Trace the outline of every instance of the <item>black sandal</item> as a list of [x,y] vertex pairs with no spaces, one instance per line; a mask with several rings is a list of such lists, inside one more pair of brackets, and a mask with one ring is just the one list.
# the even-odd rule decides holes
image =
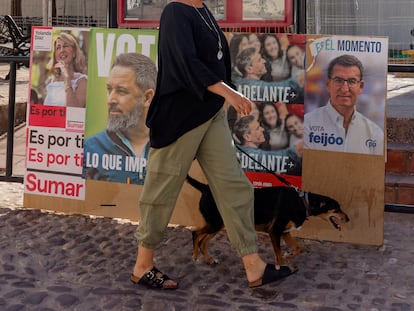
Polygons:
[[264,271],[263,276],[259,279],[255,281],[251,282],[249,282],[249,287],[252,288],[257,287],[273,282],[280,280],[296,272],[298,270],[296,269],[292,269],[287,266],[282,266],[281,265],[279,269],[276,269],[275,265],[271,264],[267,264]]
[[166,281],[171,280],[168,276],[160,271],[155,267],[153,267],[150,271],[146,272],[141,278],[136,277],[135,275],[131,274],[130,281],[135,284],[138,284],[143,285],[149,288],[156,289],[177,289],[178,287],[178,282],[174,285],[170,285],[166,284]]

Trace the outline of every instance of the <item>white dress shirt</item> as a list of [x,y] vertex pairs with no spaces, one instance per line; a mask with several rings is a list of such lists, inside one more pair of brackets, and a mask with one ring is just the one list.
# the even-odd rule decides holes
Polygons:
[[380,127],[360,113],[355,111],[346,133],[343,125],[344,118],[334,108],[329,101],[326,106],[321,107],[305,114],[304,121],[304,147],[310,149],[369,154],[382,155],[384,151],[384,132]]

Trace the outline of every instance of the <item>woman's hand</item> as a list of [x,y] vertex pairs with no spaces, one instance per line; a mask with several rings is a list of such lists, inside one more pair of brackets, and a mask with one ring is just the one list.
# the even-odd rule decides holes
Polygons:
[[218,82],[208,87],[208,90],[223,97],[227,103],[234,107],[238,114],[243,115],[249,115],[253,107],[253,103],[246,97],[241,93],[233,89],[223,82]]
[[57,78],[61,78],[64,80],[68,78],[69,78],[68,69],[68,64],[66,64],[62,61],[58,62],[54,65],[54,73]]
[[249,99],[242,94],[236,91],[233,91],[233,94],[232,94],[227,98],[226,99],[229,104],[232,105],[237,112],[238,113],[243,116],[248,115],[250,114],[252,110],[253,104]]

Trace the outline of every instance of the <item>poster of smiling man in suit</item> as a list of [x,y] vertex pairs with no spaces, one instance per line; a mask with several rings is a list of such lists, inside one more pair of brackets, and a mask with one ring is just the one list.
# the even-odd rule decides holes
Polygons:
[[305,97],[304,140],[305,148],[319,150],[380,155],[384,154],[384,117],[386,92],[387,56],[388,46],[385,38],[343,37],[335,36],[333,37],[324,37],[308,40],[308,50],[310,57],[307,63],[307,91]]

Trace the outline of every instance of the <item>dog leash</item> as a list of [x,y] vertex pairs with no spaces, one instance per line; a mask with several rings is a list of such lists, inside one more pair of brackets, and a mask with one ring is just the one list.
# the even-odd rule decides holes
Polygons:
[[251,156],[246,152],[240,148],[237,144],[235,144],[236,148],[245,155],[252,160],[261,167],[265,169],[266,171],[274,176],[280,181],[286,185],[290,187],[295,189],[298,193],[304,193],[300,189],[291,183],[280,175],[275,173]]
[[311,215],[309,201],[308,193],[302,190],[298,187],[297,187],[281,176],[272,171],[254,158],[252,156],[242,149],[235,143],[234,144],[239,151],[245,155],[250,159],[261,167],[265,169],[266,171],[274,176],[287,186],[291,188],[295,189],[298,194],[302,199],[306,209],[306,218],[307,218]]
[[298,194],[302,199],[306,209],[307,218],[311,215],[309,202],[308,193],[303,191],[298,187],[294,185],[280,175],[275,173],[251,156],[246,152],[239,147],[235,142],[234,144],[237,149],[257,164],[263,168],[269,173],[276,177],[276,178],[287,186],[293,188]]

